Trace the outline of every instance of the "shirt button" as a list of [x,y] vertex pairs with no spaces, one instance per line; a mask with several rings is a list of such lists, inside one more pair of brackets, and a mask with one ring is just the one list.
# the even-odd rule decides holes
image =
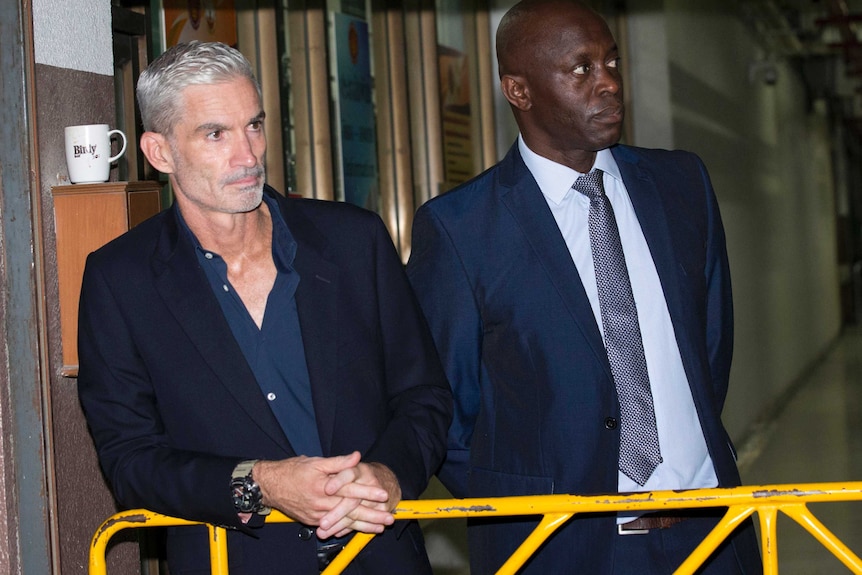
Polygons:
[[207,259],[211,259],[213,258],[213,254],[209,252],[206,252],[205,254],[205,258]]
[[269,401],[274,401],[276,398],[276,394],[271,392],[266,396]]
[[225,292],[229,292],[229,288],[228,285],[224,284],[223,285],[223,289]]
[[617,428],[618,423],[616,418],[612,417],[607,417],[604,421],[604,425],[606,429],[611,430],[613,430]]

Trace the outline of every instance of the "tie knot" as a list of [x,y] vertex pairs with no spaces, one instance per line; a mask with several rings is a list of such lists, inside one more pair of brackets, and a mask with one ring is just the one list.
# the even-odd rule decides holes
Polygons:
[[572,187],[577,191],[584,194],[592,200],[600,197],[604,193],[603,188],[602,179],[603,173],[600,169],[594,168],[588,173],[578,177]]

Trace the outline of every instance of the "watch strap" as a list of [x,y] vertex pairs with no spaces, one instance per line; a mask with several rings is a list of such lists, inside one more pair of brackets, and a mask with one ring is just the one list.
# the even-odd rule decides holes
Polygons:
[[259,460],[245,460],[236,465],[232,473],[232,478],[238,478],[250,476],[252,472],[253,467]]

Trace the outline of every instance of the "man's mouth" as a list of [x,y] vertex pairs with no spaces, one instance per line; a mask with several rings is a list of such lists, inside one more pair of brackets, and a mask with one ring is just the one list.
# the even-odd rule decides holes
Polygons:
[[623,120],[624,112],[624,106],[620,104],[618,105],[612,105],[605,108],[596,113],[594,117],[598,120],[604,122],[619,122]]
[[252,186],[257,184],[259,180],[263,178],[264,172],[262,168],[251,168],[232,176],[228,177],[225,181],[225,185],[238,185],[242,187]]

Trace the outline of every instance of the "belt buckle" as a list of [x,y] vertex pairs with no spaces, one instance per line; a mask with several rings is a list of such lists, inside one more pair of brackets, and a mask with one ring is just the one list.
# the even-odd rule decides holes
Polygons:
[[625,529],[625,524],[617,524],[617,530],[618,534],[623,536],[636,535],[643,535],[649,533],[650,529]]

